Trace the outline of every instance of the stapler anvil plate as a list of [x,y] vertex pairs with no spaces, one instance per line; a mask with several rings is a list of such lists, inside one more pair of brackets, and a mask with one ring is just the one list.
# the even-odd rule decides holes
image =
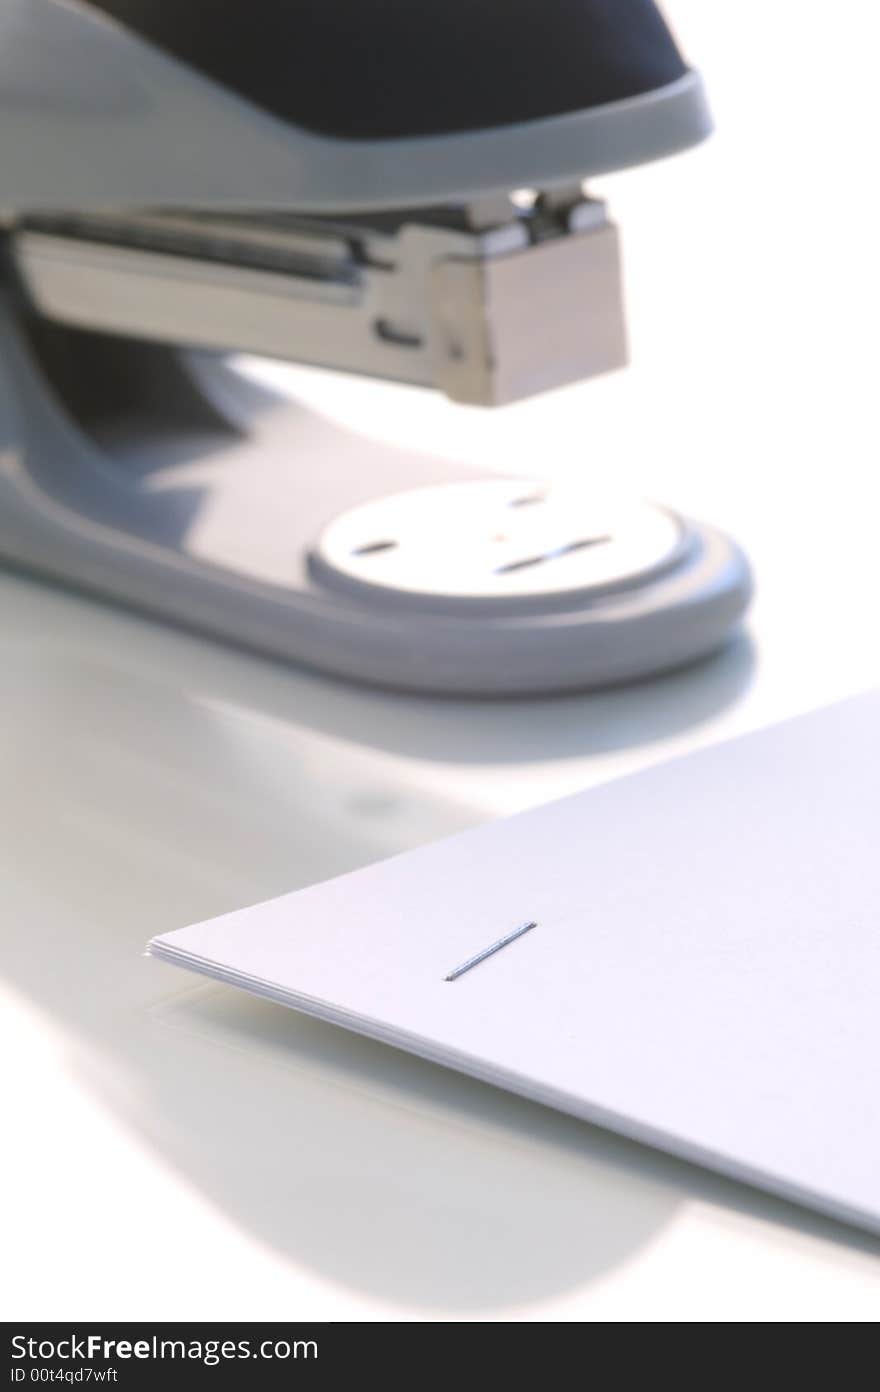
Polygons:
[[534,5],[516,0],[390,6],[346,0],[211,5],[204,0],[6,0],[0,25],[0,558],[249,647],[365,681],[415,690],[493,694],[575,688],[634,678],[685,663],[721,645],[748,604],[750,573],[740,549],[722,533],[659,508],[503,480],[368,441],[244,380],[225,355],[242,350],[437,389],[456,402],[492,407],[623,365],[626,355],[617,235],[603,204],[585,194],[584,179],[679,151],[703,138],[710,124],[699,76],[686,66],[651,0]]

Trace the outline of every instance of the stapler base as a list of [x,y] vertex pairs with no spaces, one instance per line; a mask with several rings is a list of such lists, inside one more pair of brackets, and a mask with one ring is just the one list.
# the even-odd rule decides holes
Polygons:
[[557,499],[551,489],[416,455],[363,437],[256,383],[225,358],[75,331],[20,317],[11,303],[0,307],[0,560],[206,634],[368,684],[436,694],[509,695],[580,689],[642,678],[695,660],[724,644],[749,602],[750,570],[740,549],[722,533],[654,507],[596,507],[589,497]]

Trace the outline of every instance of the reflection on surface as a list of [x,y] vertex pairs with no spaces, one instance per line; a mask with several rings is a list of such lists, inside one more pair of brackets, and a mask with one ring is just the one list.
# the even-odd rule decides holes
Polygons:
[[139,955],[149,935],[340,872],[473,824],[491,809],[458,799],[432,774],[445,758],[505,763],[588,753],[590,738],[610,740],[612,699],[633,739],[656,737],[675,709],[686,719],[724,703],[743,681],[740,654],[691,674],[693,698],[669,702],[660,684],[620,694],[503,707],[382,697],[244,658],[36,585],[0,579],[4,679],[0,739],[4,787],[0,855],[7,907],[2,929],[4,974],[70,1034],[80,1068],[118,1114],[241,1226],[274,1249],[341,1282],[425,1309],[489,1309],[527,1301],[586,1282],[641,1246],[670,1218],[684,1192],[699,1192],[824,1231],[835,1228],[597,1130],[437,1067],[227,989],[201,984]]
[[[178,1132],[198,1133],[203,1184],[257,1233],[337,1280],[407,1304],[457,1309],[502,1307],[579,1285],[623,1258],[655,1232],[677,1206],[675,1189],[619,1160],[626,1150],[607,1135],[399,1052],[222,988],[202,987],[159,1013],[169,1074],[188,1056],[198,1077],[215,1075],[217,1086],[177,1092]],[[229,1106],[236,1110],[244,1139],[229,1153]],[[241,1185],[243,1168],[252,1183]]]

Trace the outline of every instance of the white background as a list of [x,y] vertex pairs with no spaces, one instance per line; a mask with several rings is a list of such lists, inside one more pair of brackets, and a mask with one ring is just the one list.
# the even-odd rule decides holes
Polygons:
[[394,1052],[140,958],[148,936],[328,875],[876,683],[880,674],[878,526],[878,234],[876,57],[880,27],[867,3],[679,1],[666,7],[684,48],[706,76],[719,129],[712,141],[682,158],[596,182],[623,229],[633,362],[629,371],[492,414],[459,409],[427,394],[297,370],[283,374],[306,397],[376,435],[516,470],[605,477],[729,528],[750,551],[760,584],[747,638],[702,668],[625,692],[499,706],[388,697],[274,667],[16,578],[0,579],[0,855],[5,1136],[2,1154],[3,1311],[5,1318],[475,1318],[641,1320],[844,1320],[877,1318],[880,1292],[877,1243],[763,1196]]

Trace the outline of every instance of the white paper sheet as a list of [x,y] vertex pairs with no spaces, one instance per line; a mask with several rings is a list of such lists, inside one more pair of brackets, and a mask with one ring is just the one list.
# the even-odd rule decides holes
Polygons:
[[[153,939],[155,955],[408,1050],[880,1232],[880,693],[875,693],[398,857],[332,881]],[[451,982],[453,969],[524,922],[537,925]]]

